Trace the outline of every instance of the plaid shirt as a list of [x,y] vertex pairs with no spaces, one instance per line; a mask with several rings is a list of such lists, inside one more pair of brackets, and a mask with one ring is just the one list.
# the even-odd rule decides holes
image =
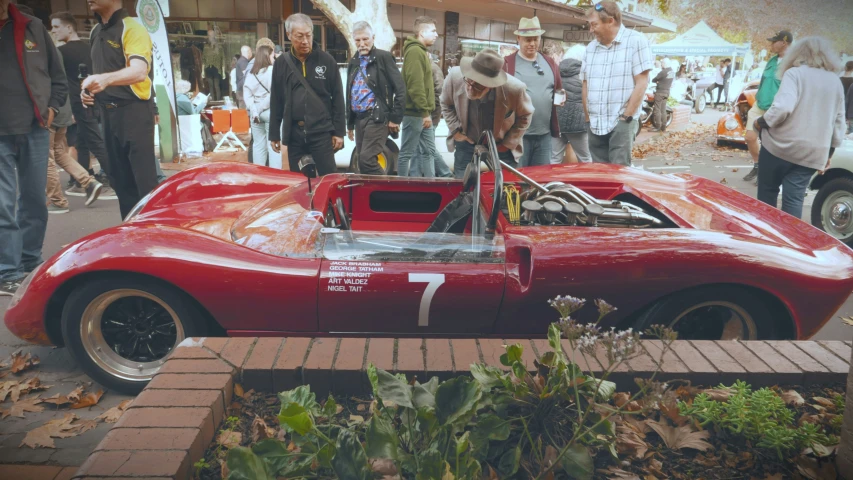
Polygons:
[[643,34],[627,29],[622,25],[610,47],[603,46],[595,39],[587,47],[582,65],[581,78],[587,81],[587,103],[590,117],[591,131],[597,135],[604,135],[612,131],[618,123],[620,114],[639,117],[642,105],[642,101],[635,112],[625,112],[626,105],[634,89],[634,76],[653,68],[653,57],[647,40]]

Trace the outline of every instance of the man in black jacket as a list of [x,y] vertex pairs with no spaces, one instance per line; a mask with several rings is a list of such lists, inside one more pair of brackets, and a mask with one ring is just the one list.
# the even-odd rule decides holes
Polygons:
[[[319,46],[313,42],[313,25],[309,16],[302,14],[293,14],[285,20],[285,27],[292,44],[291,51],[280,56],[274,63],[271,93],[270,122],[270,141],[274,151],[280,152],[285,145],[291,170],[299,171],[298,160],[305,155],[312,155],[319,175],[336,172],[334,153],[343,148],[343,139],[345,128],[345,104],[340,73],[333,57],[325,52],[319,50]],[[306,82],[310,90],[304,87]]]
[[662,68],[652,81],[656,86],[654,97],[652,120],[653,127],[650,131],[657,131],[666,132],[666,106],[669,96],[672,83],[675,77],[675,73],[670,66],[669,61],[665,59],[662,63]]
[[354,23],[353,33],[358,52],[349,62],[347,77],[347,108],[348,138],[355,141],[360,173],[366,174],[385,175],[385,170],[379,165],[377,157],[382,151],[388,134],[398,132],[403,115],[405,96],[405,84],[393,56],[388,52],[374,47],[374,33],[369,23],[362,21]]

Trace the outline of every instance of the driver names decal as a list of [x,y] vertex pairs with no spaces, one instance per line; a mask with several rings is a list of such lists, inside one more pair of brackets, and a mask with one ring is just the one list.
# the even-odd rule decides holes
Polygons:
[[329,265],[327,291],[334,292],[362,292],[364,287],[368,286],[371,275],[375,273],[382,273],[384,269],[381,263],[366,262],[358,261],[332,261]]

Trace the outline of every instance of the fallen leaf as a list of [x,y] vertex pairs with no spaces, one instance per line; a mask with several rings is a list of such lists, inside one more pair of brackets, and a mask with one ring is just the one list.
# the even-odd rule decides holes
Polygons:
[[615,480],[640,480],[640,477],[634,473],[625,471],[616,467],[612,466],[606,469],[602,469],[596,470],[600,473],[606,475],[608,479]]
[[71,409],[77,409],[90,407],[96,405],[104,394],[103,390],[99,390],[98,392],[94,393],[89,393],[85,395],[78,401],[70,406]]
[[640,434],[644,434],[650,432],[651,430],[646,421],[635,417],[636,416],[624,416],[624,423],[632,428]]
[[665,424],[653,421],[647,421],[647,423],[662,439],[668,448],[675,450],[679,450],[685,448],[689,448],[701,451],[714,447],[704,440],[710,437],[709,432],[704,430],[700,431],[694,431],[692,427],[688,425],[687,426],[671,427]]
[[659,404],[660,411],[675,424],[679,426],[684,425],[690,422],[690,418],[680,415],[678,404],[674,396],[673,397],[662,400]]
[[262,418],[256,415],[254,420],[251,426],[252,438],[253,443],[256,443],[262,440],[270,438],[274,438],[276,433],[274,428],[270,428],[265,422]]
[[341,413],[343,411],[344,407],[341,405],[337,405],[336,408],[336,415]]
[[618,407],[622,407],[628,403],[630,399],[630,394],[623,392],[618,392],[613,396],[613,400],[614,404]]
[[821,422],[820,416],[813,414],[804,413],[798,421],[799,427],[805,423],[809,423],[819,425]]
[[835,409],[835,405],[833,401],[824,397],[812,397],[812,400],[825,407]]
[[234,387],[234,395],[238,397],[243,398],[245,393],[243,387],[239,384],[235,384]]
[[4,382],[0,382],[0,402],[5,401],[6,397],[10,397],[13,402],[17,402],[22,394],[24,395],[33,391],[44,390],[51,387],[42,385],[37,377],[33,377],[22,382],[14,380]]
[[834,465],[834,462],[821,462],[818,460],[811,457],[803,456],[798,456],[796,460],[797,471],[806,478],[812,480],[824,480],[837,478],[837,472]]
[[799,393],[794,390],[789,390],[781,393],[780,396],[786,405],[800,406],[804,404],[805,402],[803,398]]
[[8,411],[3,411],[2,418],[12,415],[18,417],[23,418],[25,412],[41,412],[45,408],[37,405],[43,401],[37,396],[20,400],[14,403]]
[[103,421],[107,423],[116,423],[122,415],[126,409],[131,405],[132,399],[128,399],[123,401],[118,405],[109,409],[105,412],[97,417],[96,418]]
[[226,463],[223,459],[223,461],[220,461],[221,474],[221,478],[226,479],[230,473]]
[[221,432],[217,439],[217,443],[227,448],[231,448],[238,447],[242,441],[242,433],[227,430]]
[[363,412],[367,409],[366,408],[365,404],[358,404],[356,408],[357,411],[359,412]]
[[83,420],[73,425],[80,427],[79,434],[81,434],[96,428],[99,423],[97,419],[86,419],[88,420]]
[[783,474],[779,473],[774,473],[776,474],[769,474],[765,476],[762,480],[785,480]]
[[631,428],[625,425],[619,425],[617,428],[616,445],[617,453],[629,455],[639,459],[643,457],[648,450],[649,446],[643,439],[640,434]]
[[363,416],[357,415],[350,415],[349,419],[349,423],[352,424],[363,424],[365,420]]
[[68,413],[63,418],[51,420],[39,427],[27,433],[20,446],[28,445],[31,448],[43,447],[50,448],[56,448],[52,438],[67,438],[78,435],[83,425],[81,424],[72,424],[78,417],[72,413]]
[[67,396],[65,395],[57,394],[42,400],[46,403],[51,403],[60,406],[66,404],[79,402],[83,392],[83,387],[81,386],[71,392]]
[[38,356],[34,356],[29,353],[21,354],[21,350],[12,354],[12,363],[10,368],[11,372],[16,374],[40,364]]
[[721,389],[707,389],[700,392],[707,395],[710,400],[723,402],[729,399],[734,392],[732,388],[723,388]]
[[843,323],[849,326],[853,326],[853,317],[840,317]]
[[382,475],[397,475],[398,471],[393,460],[387,459],[374,458],[369,460],[373,472]]
[[738,172],[739,170],[739,168],[734,168],[733,167],[732,172]]
[[719,183],[724,185],[728,184],[727,180],[726,178],[722,178]]
[[653,458],[650,460],[645,470],[652,474],[657,478],[658,477],[666,478],[666,475],[662,471],[663,465],[658,459]]

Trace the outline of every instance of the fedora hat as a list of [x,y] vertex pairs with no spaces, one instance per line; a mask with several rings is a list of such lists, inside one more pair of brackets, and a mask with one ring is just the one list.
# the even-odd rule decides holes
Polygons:
[[514,32],[515,35],[520,36],[541,36],[546,32],[541,27],[538,17],[535,16],[531,18],[526,18],[522,17],[519,24],[519,28]]
[[503,70],[504,60],[495,50],[489,49],[484,49],[473,57],[463,57],[460,63],[460,68],[463,75],[467,78],[485,87],[494,88],[504,85],[507,81],[507,73]]

